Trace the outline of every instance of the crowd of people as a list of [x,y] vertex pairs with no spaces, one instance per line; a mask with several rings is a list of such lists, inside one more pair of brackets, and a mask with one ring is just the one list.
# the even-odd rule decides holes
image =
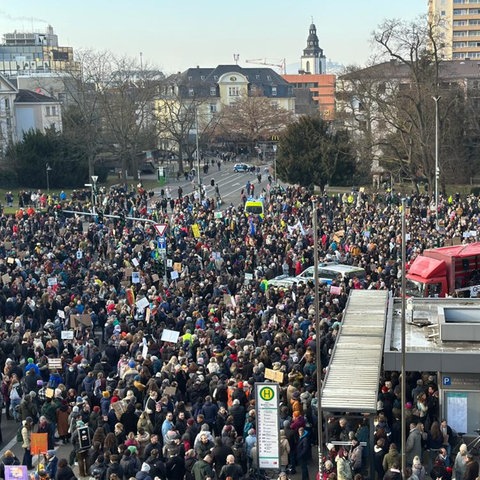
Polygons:
[[[170,211],[154,208],[158,201],[140,186],[131,190],[120,188],[98,194],[96,216],[82,215],[93,210],[86,197],[46,199],[47,213],[24,209],[0,217],[0,333],[1,397],[8,421],[17,421],[24,454],[21,463],[32,470],[31,433],[48,433],[48,451],[38,477],[73,480],[73,465],[78,464],[79,476],[101,480],[152,479],[184,480],[241,480],[258,468],[254,384],[265,381],[266,368],[283,373],[279,417],[281,478],[298,470],[304,480],[309,478],[308,468],[317,436],[316,354],[326,366],[341,324],[343,311],[351,288],[386,289],[398,296],[401,272],[400,196],[392,191],[368,196],[365,192],[318,196],[316,213],[312,208],[311,193],[301,187],[274,188],[266,202],[265,217],[245,216],[241,203],[217,213],[213,202],[190,195],[169,196]],[[379,389],[379,407],[374,446],[368,445],[368,423],[332,416],[326,421],[329,443],[324,480],[358,480],[365,472],[368,455],[374,455],[377,478],[397,478],[399,442],[399,388],[397,375],[386,371]],[[429,196],[413,194],[407,197],[408,263],[425,248],[440,245],[454,235],[471,242],[479,223],[479,197],[441,197],[438,210],[442,231],[438,231]],[[313,264],[313,214],[318,217],[320,257],[365,268],[365,281],[333,282],[341,288],[334,295],[326,285],[320,286],[319,329],[314,322],[314,285],[297,283],[288,288],[269,287],[268,281],[283,272],[294,275]],[[438,417],[438,392],[434,377],[411,372],[408,379],[412,423],[425,443],[408,453],[412,469],[434,433],[446,428]],[[163,260],[153,223],[167,223],[167,262]],[[56,458],[55,448],[60,443],[72,445],[70,458]],[[178,341],[161,339],[170,331],[178,332]],[[1,461],[7,466],[14,455],[8,450]],[[316,335],[321,335],[321,351],[316,353]],[[412,480],[425,480],[420,473],[412,473]],[[337,447],[335,443],[347,440],[348,446]]]

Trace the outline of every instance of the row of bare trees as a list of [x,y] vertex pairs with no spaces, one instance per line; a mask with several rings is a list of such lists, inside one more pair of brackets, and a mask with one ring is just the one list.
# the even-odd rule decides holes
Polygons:
[[338,101],[343,107],[343,112],[339,113],[339,120],[350,124],[355,131],[353,137],[358,158],[377,163],[396,178],[422,179],[432,188],[435,179],[436,101],[438,97],[439,127],[439,180],[444,191],[447,183],[467,183],[479,168],[480,118],[478,110],[478,94],[470,88],[472,83],[456,70],[455,63],[443,60],[443,51],[446,45],[443,38],[441,20],[429,21],[424,17],[411,22],[388,19],[373,33],[372,42],[375,51],[370,64],[367,68],[349,67],[338,83]]

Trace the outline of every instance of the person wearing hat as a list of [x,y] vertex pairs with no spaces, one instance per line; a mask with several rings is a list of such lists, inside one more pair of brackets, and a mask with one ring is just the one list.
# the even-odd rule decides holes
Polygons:
[[136,473],[135,478],[137,480],[152,480],[152,476],[151,478],[150,473],[151,468],[149,464],[145,462],[142,463],[140,471]]
[[33,358],[28,358],[27,361],[27,363],[25,367],[25,374],[26,374],[31,370],[33,370],[35,374],[35,375],[39,376],[41,375],[39,367],[34,362]]
[[47,453],[45,457],[46,461],[45,462],[45,470],[48,475],[51,479],[54,479],[56,475],[58,466],[58,458],[56,454],[55,450],[52,449],[47,451]]

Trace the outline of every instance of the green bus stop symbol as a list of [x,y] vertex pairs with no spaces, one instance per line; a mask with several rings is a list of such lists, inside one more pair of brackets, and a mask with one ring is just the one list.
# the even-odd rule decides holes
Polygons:
[[270,387],[262,387],[260,391],[260,397],[265,401],[269,401],[273,399],[274,397],[274,390]]

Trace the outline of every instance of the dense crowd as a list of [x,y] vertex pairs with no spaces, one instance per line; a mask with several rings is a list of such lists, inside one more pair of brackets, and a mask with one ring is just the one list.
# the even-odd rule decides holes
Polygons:
[[[1,398],[8,418],[20,422],[19,439],[25,452],[21,462],[32,470],[31,432],[48,433],[47,462],[37,476],[66,480],[74,478],[72,467],[77,462],[80,476],[101,480],[152,479],[186,480],[227,479],[239,480],[258,468],[254,392],[254,383],[265,381],[266,368],[283,373],[279,418],[281,455],[279,469],[289,475],[297,468],[307,480],[311,453],[317,437],[316,354],[326,366],[340,326],[350,289],[387,289],[398,296],[401,272],[401,203],[397,193],[326,195],[317,198],[320,260],[334,260],[366,269],[365,281],[334,282],[341,290],[333,295],[327,285],[320,286],[320,326],[315,329],[313,284],[300,284],[287,288],[269,287],[268,280],[285,272],[294,276],[313,264],[312,195],[303,188],[271,189],[264,218],[244,215],[242,205],[229,207],[218,215],[214,200],[165,190],[155,199],[139,185],[138,189],[101,191],[95,199],[98,216],[81,215],[93,210],[88,196],[38,198],[47,213],[23,205],[29,199],[23,193],[21,207],[15,215],[0,217],[0,364],[2,368]],[[324,480],[351,480],[365,473],[368,455],[374,455],[377,478],[396,478],[400,440],[398,375],[386,372],[379,387],[379,405],[374,447],[368,445],[368,424],[329,414],[326,426],[329,443]],[[478,225],[480,204],[477,196],[441,198],[439,206],[440,232],[428,196],[413,194],[407,197],[408,262],[425,248],[440,245],[454,235],[471,242]],[[412,372],[407,380],[412,432],[421,434],[408,456],[412,469],[439,430],[442,435],[440,449],[452,446],[439,416],[436,378]],[[167,223],[167,257],[172,261],[164,265],[152,223]],[[55,447],[60,442],[73,444],[70,458],[56,459]],[[161,340],[166,330],[179,332],[178,342]],[[2,466],[17,461],[9,450],[2,459]],[[87,429],[90,441],[86,445],[79,434]],[[321,335],[321,351],[316,353],[316,335]],[[156,208],[168,197],[168,208]],[[451,451],[445,452],[445,473]],[[443,471],[436,477],[448,480]]]

